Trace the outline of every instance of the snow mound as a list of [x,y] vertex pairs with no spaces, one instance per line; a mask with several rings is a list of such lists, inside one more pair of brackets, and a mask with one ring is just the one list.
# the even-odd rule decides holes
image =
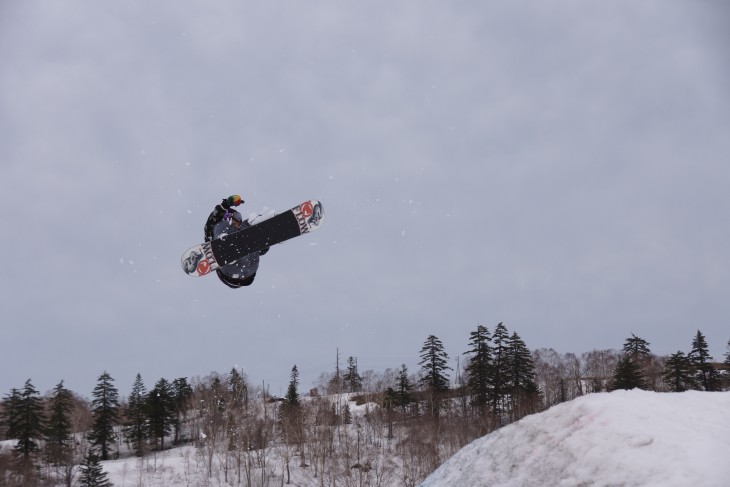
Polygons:
[[710,392],[660,393],[633,390],[589,395],[556,406],[542,413],[530,416],[470,443],[446,462],[422,483],[421,487],[471,486],[554,486],[569,487],[606,486],[717,487],[730,485],[730,392]]

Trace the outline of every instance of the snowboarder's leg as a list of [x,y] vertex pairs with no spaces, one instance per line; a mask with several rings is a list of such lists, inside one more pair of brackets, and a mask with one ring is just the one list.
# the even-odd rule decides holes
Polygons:
[[217,268],[216,272],[220,280],[229,287],[235,289],[241,287],[242,285],[239,280],[233,278],[225,274],[218,269]]
[[223,283],[230,287],[235,289],[244,286],[248,286],[252,284],[256,275],[255,273],[251,276],[247,278],[241,279],[231,277],[225,274],[218,269],[216,271],[219,278]]

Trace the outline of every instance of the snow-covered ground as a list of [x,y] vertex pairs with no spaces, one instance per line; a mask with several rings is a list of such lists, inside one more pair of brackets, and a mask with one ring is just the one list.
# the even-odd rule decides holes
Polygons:
[[730,392],[716,393],[701,392],[657,393],[634,390],[588,395],[554,407],[540,414],[530,416],[475,441],[463,448],[423,482],[421,487],[471,486],[597,486],[730,487]]
[[[542,413],[530,416],[475,441],[463,448],[423,482],[422,487],[483,486],[541,486],[582,487],[593,486],[730,487],[730,392],[716,393],[699,392],[661,393],[634,390],[588,395],[554,407]],[[140,459],[133,458],[103,463],[115,486],[179,486],[202,485],[207,479],[199,478],[197,472],[203,471],[201,454],[192,447],[183,447]],[[296,474],[291,486],[317,486],[321,480]],[[225,485],[224,478],[210,479],[209,485]],[[392,481],[400,486],[399,475],[393,475]]]
[[[472,442],[448,460],[422,483],[422,487],[539,486],[585,487],[589,486],[730,487],[730,392],[714,393],[703,392],[657,393],[634,390],[588,395],[554,407],[542,413],[533,415]],[[140,486],[159,487],[236,485],[232,471],[227,484],[225,471],[218,467],[214,478],[202,477],[208,459],[203,449],[187,446],[148,455],[141,459],[131,457],[101,463],[115,486]],[[291,486],[319,486],[321,478],[313,478],[309,469],[293,468]],[[280,458],[272,451],[271,470],[279,472],[266,481],[270,485],[280,485],[283,477]],[[383,487],[402,486],[401,475],[395,471],[388,480],[380,483]],[[365,407],[352,404],[355,416]],[[12,449],[12,442],[5,441],[0,447]]]

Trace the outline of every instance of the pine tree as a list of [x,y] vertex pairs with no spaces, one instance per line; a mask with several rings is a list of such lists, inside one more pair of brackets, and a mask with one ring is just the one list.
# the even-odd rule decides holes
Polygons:
[[291,371],[291,376],[287,391],[285,398],[285,404],[290,407],[294,407],[298,408],[300,405],[300,399],[298,391],[298,379],[299,373],[296,365],[294,365]]
[[164,451],[164,438],[171,433],[176,415],[176,410],[173,398],[173,393],[171,384],[165,379],[161,378],[147,396],[147,409],[149,425],[149,432],[150,438],[154,439],[157,444],[159,439],[159,449]]
[[123,431],[124,437],[131,443],[136,455],[140,457],[144,455],[146,443],[149,435],[149,423],[147,411],[147,392],[142,379],[141,374],[138,373],[133,384],[131,393],[128,398],[128,402],[125,415],[125,425]]
[[643,339],[638,337],[632,333],[630,338],[626,339],[622,349],[625,355],[636,366],[632,369],[639,374],[640,387],[638,383],[634,387],[646,389],[647,383],[644,371],[646,365],[651,357],[651,353],[649,347],[649,342]]
[[441,409],[443,396],[449,391],[449,378],[447,374],[447,370],[453,370],[447,365],[448,355],[445,351],[442,343],[436,336],[430,335],[424,343],[420,353],[421,360],[419,364],[422,368],[423,374],[420,383],[430,394],[429,404],[432,416],[438,419]]
[[470,354],[469,360],[466,367],[467,381],[467,388],[471,397],[471,402],[482,414],[489,403],[490,387],[490,379],[492,364],[492,350],[490,344],[491,336],[486,326],[478,325],[477,330],[471,333],[469,343],[471,347],[465,354]]
[[214,377],[211,384],[210,389],[218,411],[223,412],[226,410],[228,402],[228,392],[226,388],[222,383],[219,377]]
[[235,368],[232,368],[228,378],[228,390],[230,398],[231,407],[234,409],[239,409],[245,406],[247,401],[248,387],[242,375]]
[[408,373],[407,365],[402,364],[401,369],[398,374],[396,388],[394,392],[394,406],[400,407],[403,413],[405,413],[408,406],[413,400],[411,393],[414,388],[414,385],[410,379]]
[[712,363],[712,360],[706,340],[703,334],[698,330],[692,344],[692,349],[688,356],[689,361],[693,369],[695,380],[701,390],[708,391],[718,391],[720,383],[719,376]]
[[387,387],[383,395],[383,399],[382,406],[386,412],[386,416],[388,427],[387,439],[393,439],[393,411],[396,405],[397,399],[396,393],[393,387]]
[[107,473],[103,470],[98,457],[93,451],[89,451],[85,458],[80,468],[80,473],[79,484],[84,487],[111,487],[113,484],[109,481]]
[[427,389],[438,392],[444,392],[449,390],[449,378],[446,371],[452,369],[447,365],[448,361],[448,355],[445,351],[442,343],[435,335],[430,335],[425,342],[421,350],[420,355],[421,360],[419,363],[422,367],[424,374],[421,380],[421,385]]
[[678,351],[677,353],[673,354],[666,360],[664,370],[663,379],[671,392],[682,392],[692,388],[692,378],[690,362],[682,351]]
[[298,379],[299,373],[296,365],[294,365],[291,371],[291,377],[284,402],[281,408],[281,427],[284,440],[287,444],[301,443],[303,440],[303,427],[301,409],[301,403],[298,391]]
[[17,422],[13,428],[18,440],[14,450],[25,461],[29,461],[32,454],[36,453],[40,448],[38,441],[43,438],[45,417],[43,415],[43,405],[38,392],[32,384],[29,378],[25,383],[24,387],[20,393],[20,399],[18,404],[19,410],[16,418]]
[[10,439],[19,438],[18,428],[20,417],[21,391],[16,388],[12,388],[10,393],[3,397],[1,412],[0,421],[4,430],[4,437]]
[[362,389],[362,379],[358,372],[357,365],[357,361],[354,357],[350,356],[348,359],[348,363],[347,370],[343,378],[348,391],[351,392],[360,392]]
[[493,346],[492,347],[492,367],[490,377],[490,384],[492,413],[501,425],[503,404],[511,388],[509,366],[509,335],[506,327],[500,322],[495,328],[492,337]]
[[539,389],[536,382],[535,375],[535,366],[530,352],[525,343],[517,333],[514,331],[508,342],[507,352],[508,360],[508,366],[510,378],[510,397],[512,405],[511,410],[516,419],[520,418],[526,414],[534,412],[536,403],[539,396]]
[[623,352],[633,360],[638,362],[651,354],[649,347],[650,343],[643,339],[638,337],[632,333],[631,338],[626,339],[623,348]]
[[351,410],[349,404],[349,402],[345,402],[344,406],[343,407],[343,423],[348,425],[353,423],[352,422],[352,415]]
[[180,440],[180,428],[181,422],[185,420],[186,415],[188,408],[188,403],[191,396],[192,396],[193,390],[186,378],[178,378],[173,381],[173,399],[176,411],[176,417],[174,425],[174,444],[178,444]]
[[72,429],[70,416],[73,408],[72,397],[72,393],[63,386],[63,380],[54,389],[53,394],[50,400],[50,416],[46,432],[46,441],[45,452],[47,461],[53,465],[66,465],[70,462],[73,450]]
[[92,393],[93,398],[91,404],[93,422],[88,438],[92,445],[100,450],[101,454],[101,460],[109,460],[110,447],[116,438],[116,434],[114,428],[118,421],[119,407],[118,392],[113,383],[114,380],[105,370],[98,379],[98,383]]
[[727,350],[724,354],[725,360],[724,358],[723,364],[725,371],[721,378],[720,390],[727,390],[729,384],[730,386],[730,339],[727,345]]
[[621,389],[629,390],[636,388],[642,389],[646,387],[640,370],[637,364],[627,355],[621,358],[617,365],[612,379],[608,386],[608,390],[611,391]]

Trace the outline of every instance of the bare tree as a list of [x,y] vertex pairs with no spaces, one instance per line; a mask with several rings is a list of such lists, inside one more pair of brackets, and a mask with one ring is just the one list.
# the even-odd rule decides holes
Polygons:
[[586,386],[587,392],[602,392],[606,390],[608,383],[611,379],[614,370],[618,362],[618,352],[612,349],[604,349],[602,350],[594,350],[590,352],[583,353],[581,357],[583,364],[583,375]]

